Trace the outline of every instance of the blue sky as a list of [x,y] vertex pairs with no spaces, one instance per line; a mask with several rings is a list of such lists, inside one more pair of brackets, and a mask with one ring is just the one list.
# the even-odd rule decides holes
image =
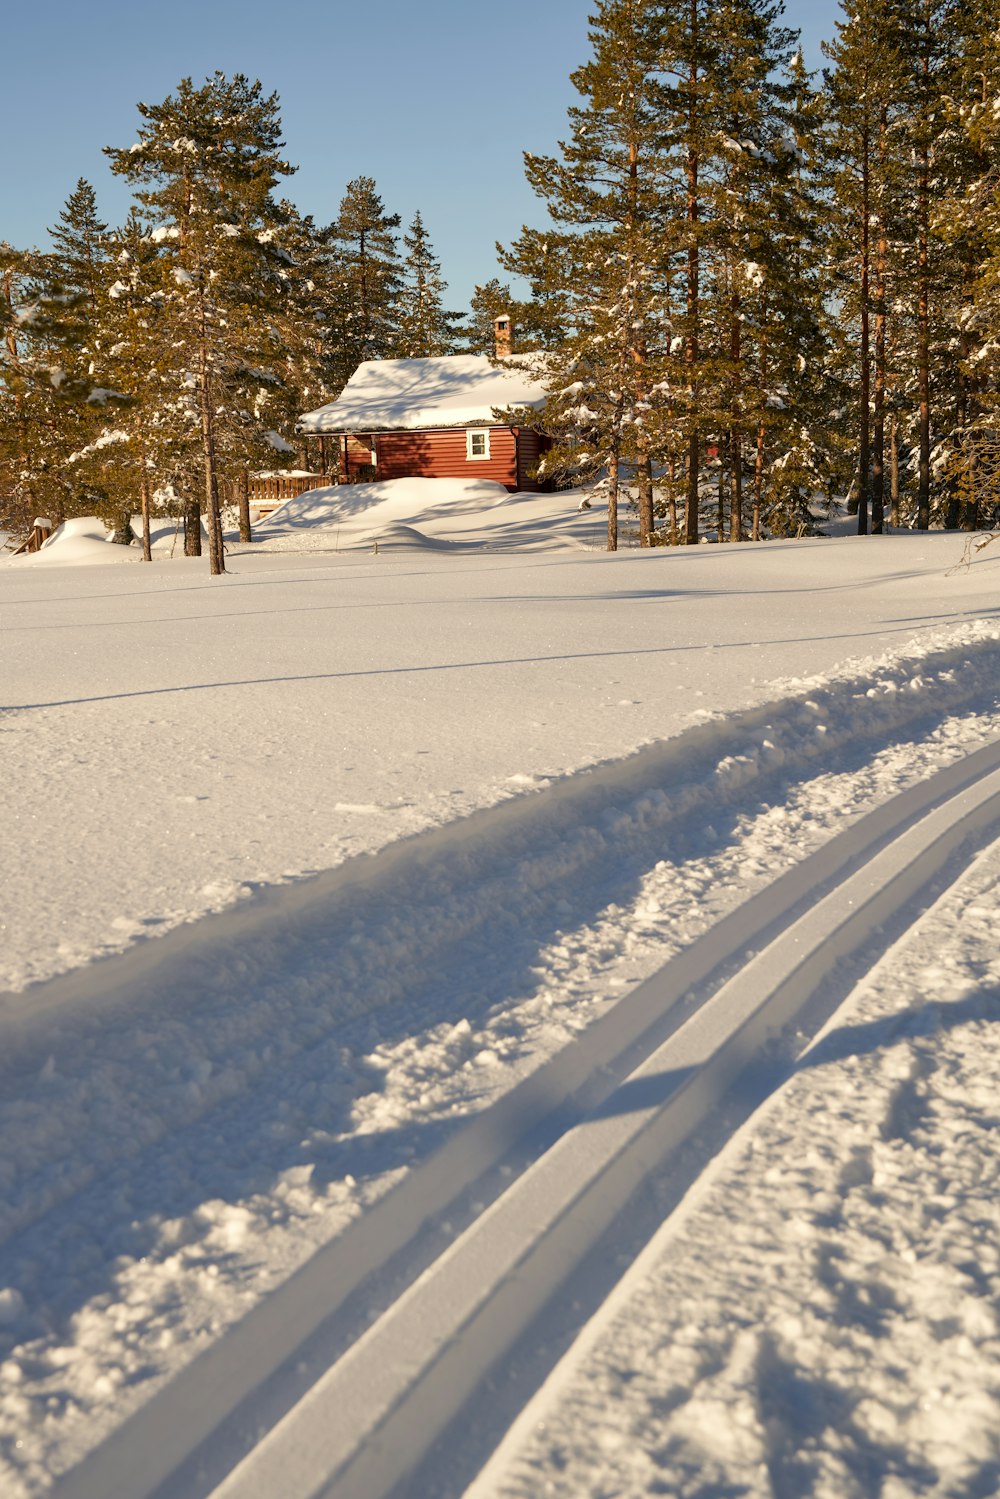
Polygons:
[[[543,211],[523,181],[522,151],[552,151],[574,96],[567,75],[587,57],[587,0],[356,0],[175,0],[161,8],[125,0],[15,0],[3,24],[7,63],[0,105],[0,237],[18,245],[47,244],[46,231],[80,176],[94,183],[104,218],[117,223],[128,209],[127,189],[109,174],[101,147],[130,145],[138,127],[136,101],[159,102],[188,74],[198,81],[215,70],[244,72],[280,94],[287,155],[301,170],[286,183],[287,195],[323,224],[334,218],[346,181],[361,174],[374,177],[387,207],[408,222],[419,207],[451,287],[450,303],[463,310],[475,283],[496,274],[494,243],[514,238],[524,222],[541,223]],[[808,65],[820,64],[819,40],[831,36],[837,0],[786,0],[788,24],[801,27]]]

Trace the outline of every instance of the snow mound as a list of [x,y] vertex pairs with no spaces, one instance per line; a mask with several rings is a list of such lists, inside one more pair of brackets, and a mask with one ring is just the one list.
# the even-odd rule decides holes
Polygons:
[[378,523],[382,525],[396,521],[406,524],[441,507],[452,509],[459,506],[477,510],[500,504],[509,497],[503,484],[487,480],[405,478],[312,490],[282,503],[257,527],[262,535],[269,531],[352,524],[369,519],[376,511]]
[[256,539],[279,549],[305,550],[335,544],[337,551],[370,550],[376,542],[387,550],[422,548],[433,550],[539,550],[557,547],[591,548],[604,543],[605,521],[602,506],[580,512],[578,492],[510,494],[501,483],[484,479],[414,477],[317,489],[284,502],[254,528]]
[[105,523],[95,516],[72,518],[62,523],[43,544],[38,552],[18,559],[18,564],[53,565],[134,561],[140,554],[137,548],[121,546],[110,541]]

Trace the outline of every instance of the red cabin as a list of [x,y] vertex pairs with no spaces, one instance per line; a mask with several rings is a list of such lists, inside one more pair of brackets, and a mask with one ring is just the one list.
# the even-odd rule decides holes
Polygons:
[[[546,392],[532,372],[530,356],[510,356],[497,365],[484,356],[460,355],[436,358],[371,361],[361,364],[336,401],[301,417],[297,430],[308,440],[319,438],[323,451],[320,460],[323,467],[338,468],[345,482],[413,477],[482,478],[497,481],[512,491],[539,491],[549,486],[534,475],[549,440],[531,424],[531,416],[545,404]],[[510,413],[512,420],[503,423],[494,413]]]

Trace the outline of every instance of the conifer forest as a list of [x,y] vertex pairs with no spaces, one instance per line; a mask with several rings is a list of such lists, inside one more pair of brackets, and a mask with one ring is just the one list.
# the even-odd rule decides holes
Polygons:
[[452,311],[429,228],[418,212],[408,226],[382,202],[375,180],[360,174],[332,199],[328,224],[301,214],[289,198],[279,98],[242,74],[184,81],[160,104],[141,103],[135,142],[105,149],[134,200],[125,222],[109,226],[86,178],[54,212],[49,250],[0,246],[0,527],[22,532],[36,516],[101,515],[126,535],[131,515],[157,513],[184,516],[185,547],[198,552],[205,520],[211,571],[222,571],[222,510],[231,506],[249,540],[248,475],[307,463],[295,433],[298,415],[335,398],[362,360],[492,352],[493,318],[509,311],[519,354],[534,358],[550,396],[536,423],[552,438],[546,472],[565,484],[600,483],[608,498],[610,548],[626,511],[643,547],[809,534],[826,505],[845,498],[859,530],[990,527],[1000,514],[1000,12],[989,0],[846,0],[822,68],[812,74],[773,0],[592,0],[589,56],[571,78],[578,99],[551,154],[524,157],[539,211],[531,226],[495,225],[503,281],[488,266],[468,312]]

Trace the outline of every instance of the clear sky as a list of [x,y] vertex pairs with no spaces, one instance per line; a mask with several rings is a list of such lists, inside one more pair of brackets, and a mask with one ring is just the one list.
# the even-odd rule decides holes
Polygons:
[[[522,151],[551,152],[564,127],[566,107],[574,97],[567,75],[587,57],[588,0],[232,0],[171,0],[162,6],[145,0],[11,0],[2,28],[6,57],[0,103],[0,237],[16,245],[48,245],[46,232],[81,175],[94,183],[104,219],[121,221],[129,204],[125,185],[111,176],[100,148],[132,144],[139,124],[136,101],[160,102],[185,75],[198,82],[215,70],[246,73],[280,95],[287,157],[301,168],[286,184],[287,195],[323,225],[335,217],[346,181],[360,175],[373,176],[388,210],[408,221],[419,207],[451,287],[449,303],[464,310],[474,285],[497,273],[493,244],[514,238],[523,222],[540,223],[542,210],[523,180]],[[838,0],[786,0],[786,22],[801,28],[808,65],[820,65],[819,41],[832,35]]]

